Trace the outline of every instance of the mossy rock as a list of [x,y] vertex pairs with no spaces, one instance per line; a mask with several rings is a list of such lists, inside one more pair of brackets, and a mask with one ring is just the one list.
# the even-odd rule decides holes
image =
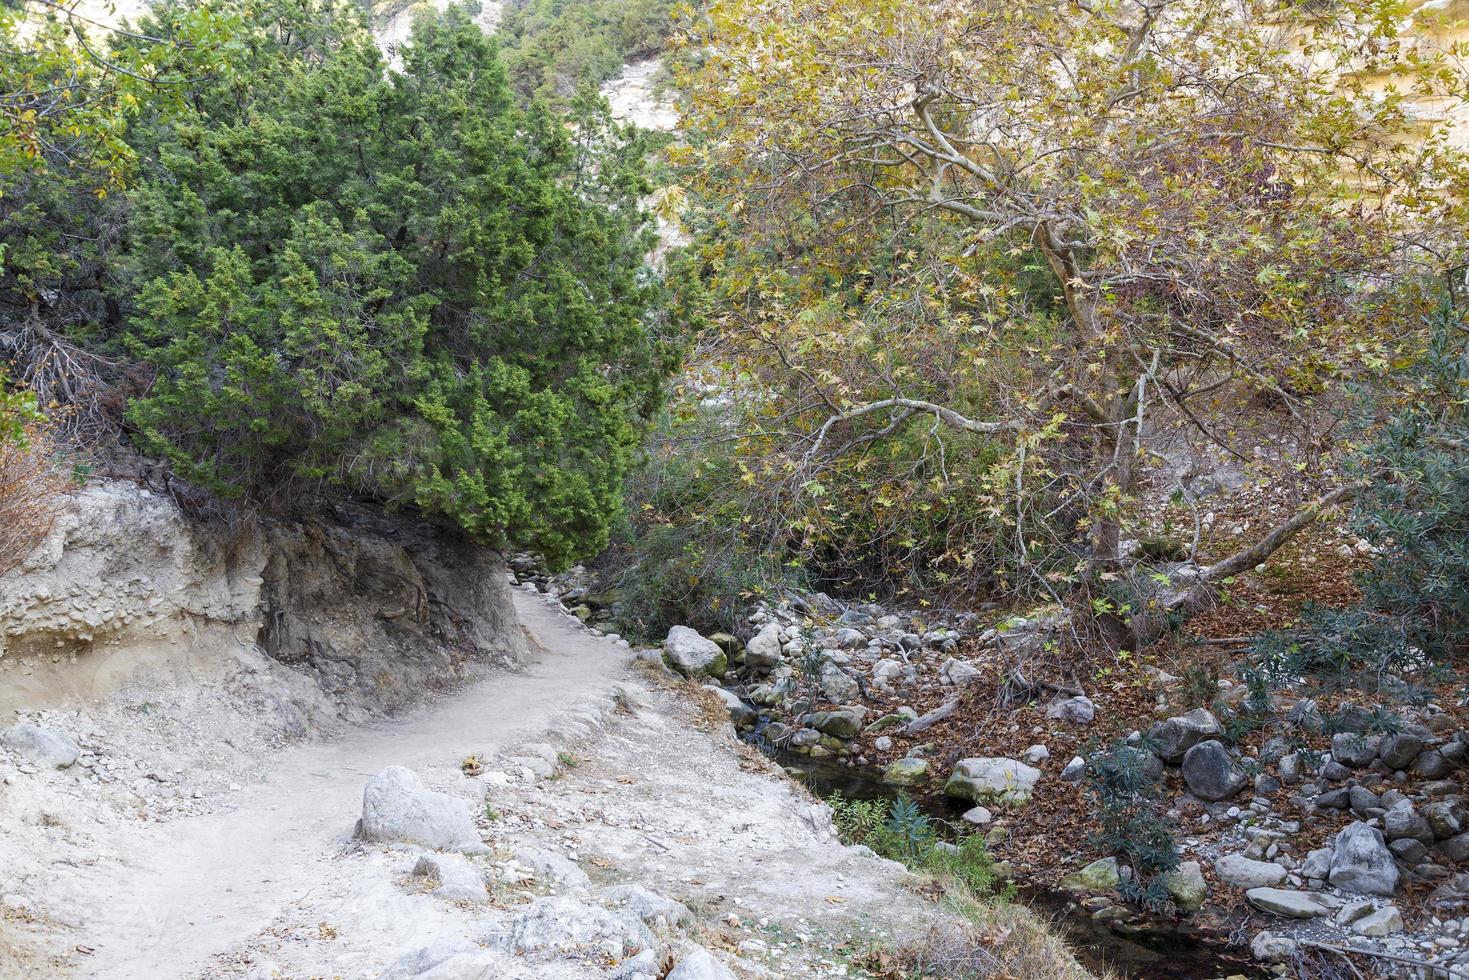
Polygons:
[[1108,891],[1116,888],[1121,882],[1119,866],[1116,857],[1107,857],[1092,862],[1080,870],[1062,878],[1060,884],[1065,889],[1083,891]]
[[882,779],[886,784],[903,787],[912,787],[928,780],[930,767],[927,760],[918,758],[905,758],[896,760],[885,769]]

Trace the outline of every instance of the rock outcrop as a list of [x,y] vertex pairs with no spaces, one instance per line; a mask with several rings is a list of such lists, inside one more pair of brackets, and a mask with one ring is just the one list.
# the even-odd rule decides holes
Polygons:
[[525,651],[500,557],[449,532],[406,516],[386,516],[366,506],[340,505],[295,523],[254,517],[228,524],[191,519],[171,498],[122,480],[100,480],[76,491],[47,539],[16,569],[0,580],[0,710],[73,696],[100,697],[138,677],[244,684],[285,731],[301,733],[319,711],[391,713],[432,690],[452,687],[487,666],[513,664]]

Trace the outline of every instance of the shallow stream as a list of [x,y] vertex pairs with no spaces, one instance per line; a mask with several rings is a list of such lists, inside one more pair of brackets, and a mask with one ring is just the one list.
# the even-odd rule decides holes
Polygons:
[[[1110,969],[1120,976],[1142,980],[1206,980],[1233,976],[1268,977],[1253,963],[1247,950],[1228,948],[1222,936],[1169,917],[1149,917],[1130,924],[1125,934],[1095,921],[1069,894],[1021,880],[1017,880],[1019,898],[1063,934],[1079,960],[1092,969]],[[837,791],[850,800],[893,799],[899,791],[881,781],[879,771],[791,754],[777,756],[777,761],[822,799]],[[967,806],[940,794],[932,793],[915,797],[921,808],[944,827],[957,827]]]

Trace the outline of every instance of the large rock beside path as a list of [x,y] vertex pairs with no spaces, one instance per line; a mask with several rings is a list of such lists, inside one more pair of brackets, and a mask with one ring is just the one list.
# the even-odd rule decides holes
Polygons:
[[0,743],[17,754],[37,764],[56,769],[68,768],[75,763],[80,753],[79,747],[67,736],[32,724],[20,723],[0,733]]
[[768,623],[747,644],[745,650],[745,665],[752,669],[767,670],[778,666],[782,659],[782,641],[780,624]]
[[709,676],[719,678],[726,673],[728,662],[727,654],[718,644],[686,626],[674,626],[670,630],[664,644],[663,659],[670,668],[688,677]]
[[374,841],[410,843],[441,850],[479,849],[483,847],[466,801],[459,798],[424,789],[416,774],[404,767],[391,766],[370,778],[364,790],[362,816],[358,824],[357,837]]

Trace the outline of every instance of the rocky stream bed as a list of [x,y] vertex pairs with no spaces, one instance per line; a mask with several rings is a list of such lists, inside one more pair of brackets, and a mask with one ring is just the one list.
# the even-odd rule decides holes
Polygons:
[[[1431,700],[1391,714],[1358,691],[1327,701],[1283,700],[1268,722],[1242,727],[1244,686],[1224,679],[1209,706],[1188,706],[1188,684],[1156,666],[1141,664],[1127,685],[1048,683],[1024,677],[1026,666],[1068,626],[1064,612],[1053,608],[1022,617],[904,611],[846,604],[819,595],[793,597],[751,608],[744,637],[676,627],[648,657],[721,693],[735,725],[823,796],[835,790],[852,799],[910,795],[954,833],[983,833],[1024,899],[1051,917],[1087,962],[1136,977],[1295,976],[1329,966],[1350,976],[1469,976],[1469,814],[1462,777],[1469,735],[1456,702]],[[1129,746],[1165,789],[1156,806],[1174,830],[1181,864],[1166,880],[1168,902],[1148,911],[1124,899],[1121,889],[1132,869],[1095,849],[1087,756],[1106,741]],[[611,612],[599,607],[583,572],[546,580],[520,569],[595,629]]]

